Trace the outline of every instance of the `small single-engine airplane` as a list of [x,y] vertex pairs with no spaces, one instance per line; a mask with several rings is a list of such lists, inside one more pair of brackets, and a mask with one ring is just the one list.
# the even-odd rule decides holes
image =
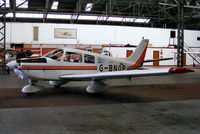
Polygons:
[[19,78],[29,78],[30,84],[26,86],[22,89],[22,92],[28,95],[31,95],[43,89],[36,85],[37,80],[44,80],[49,81],[50,84],[56,87],[60,87],[61,85],[66,83],[69,81],[82,81],[87,80],[91,81],[91,85],[87,86],[86,91],[90,93],[98,93],[104,91],[108,86],[102,80],[109,79],[126,77],[128,78],[142,76],[159,75],[163,74],[187,72],[193,71],[185,68],[170,68],[164,69],[142,70],[138,70],[142,65],[145,61],[144,60],[149,40],[143,39],[133,53],[127,58],[121,59],[123,58],[114,58],[109,56],[76,49],[66,48],[58,49],[54,50],[39,58],[30,58],[20,59],[9,63],[6,65],[10,68],[14,68],[15,73],[17,74]]

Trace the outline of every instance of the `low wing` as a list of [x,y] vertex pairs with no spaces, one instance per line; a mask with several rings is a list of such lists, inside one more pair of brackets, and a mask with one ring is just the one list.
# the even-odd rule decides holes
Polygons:
[[185,68],[179,67],[175,68],[171,68],[157,69],[139,70],[130,70],[124,71],[106,72],[100,73],[86,74],[82,74],[64,75],[60,76],[60,79],[71,80],[99,80],[110,79],[126,77],[128,78],[132,77],[149,76],[161,75],[173,73],[179,73],[194,72],[193,70]]
[[80,74],[68,75],[64,75],[60,76],[60,79],[71,80],[95,80],[110,79],[126,77],[134,77],[145,76],[149,76],[165,74],[169,74],[170,72],[169,73],[169,68],[164,68],[166,69],[158,69],[142,70],[135,70],[123,71],[107,72],[100,73],[86,74]]

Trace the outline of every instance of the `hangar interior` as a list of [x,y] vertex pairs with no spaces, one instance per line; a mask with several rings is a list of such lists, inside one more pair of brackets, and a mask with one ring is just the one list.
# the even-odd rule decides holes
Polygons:
[[[75,47],[101,49],[103,45],[111,47],[114,46],[124,46],[128,44],[137,45],[140,40],[144,37],[149,39],[151,49],[155,48],[155,53],[159,51],[159,57],[162,57],[162,51],[168,47],[172,50],[169,56],[171,57],[178,57],[172,52],[176,51],[178,42],[184,44],[184,51],[199,51],[199,6],[199,0],[193,0],[178,1],[174,0],[143,0],[126,0],[122,1],[118,0],[70,0],[64,1],[42,0],[38,1],[34,0],[1,0],[1,7],[2,20],[1,27],[2,35],[1,46],[2,50],[12,48],[26,48],[30,49],[34,48],[43,51],[39,54],[43,54],[56,47]],[[184,65],[199,65],[199,55],[184,54]],[[174,62],[160,62],[159,65],[176,65],[178,59],[174,58]],[[73,36],[60,37],[55,34],[60,32]],[[146,57],[147,59],[151,59],[154,51],[149,53]],[[4,54],[1,54],[1,60],[7,60]],[[162,37],[158,38],[156,37],[162,33]],[[124,53],[117,57],[124,57]],[[178,38],[179,34],[184,37]],[[116,55],[114,50],[112,55]],[[46,48],[53,48],[51,49],[44,49]],[[183,28],[185,29],[183,34]],[[179,41],[180,39],[185,41]]]
[[[199,76],[200,54],[190,54],[200,52],[200,0],[0,0],[0,99],[0,133],[18,133],[22,134],[31,133],[81,133],[85,134],[104,133],[114,134],[129,133],[154,133],[178,133],[187,134],[189,133],[198,134],[200,129],[199,126],[200,121],[199,110],[200,89]],[[33,96],[28,97],[21,93],[21,88],[28,83],[28,79],[18,79],[14,72],[10,70],[9,75],[5,64],[12,60],[7,53],[11,51],[24,51],[31,50],[35,56],[41,56],[56,48],[73,48],[93,51],[94,52],[110,52],[112,57],[119,58],[126,58],[133,52],[138,44],[144,38],[150,40],[144,60],[173,57],[173,60],[161,61],[156,61],[149,63],[144,63],[144,67],[157,67],[155,68],[182,66],[191,68],[196,72],[164,76],[136,77],[127,79],[123,78],[105,80],[105,84],[110,86],[108,90],[100,94],[89,94],[83,89],[91,82],[69,82],[59,89],[51,87],[48,82],[44,81],[39,82],[39,86],[45,86],[45,90],[37,93]]]

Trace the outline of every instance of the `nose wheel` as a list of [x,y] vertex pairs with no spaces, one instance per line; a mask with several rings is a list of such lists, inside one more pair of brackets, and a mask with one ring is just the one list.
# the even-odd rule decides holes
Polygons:
[[30,97],[34,95],[34,93],[26,93],[25,92],[26,96]]
[[54,85],[54,88],[60,88],[62,86],[60,85]]
[[36,80],[33,80],[29,79],[29,85],[37,85],[35,84],[39,81]]
[[34,94],[35,93],[40,91],[44,89],[43,88],[39,86],[36,85],[37,81],[35,80],[29,80],[29,85],[26,85],[26,86],[22,88],[22,92],[28,96],[33,96]]

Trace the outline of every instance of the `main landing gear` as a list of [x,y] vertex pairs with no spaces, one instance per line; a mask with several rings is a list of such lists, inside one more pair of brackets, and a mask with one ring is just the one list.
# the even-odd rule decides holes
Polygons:
[[91,84],[92,85],[90,85],[86,87],[86,91],[89,93],[100,93],[104,91],[108,88],[108,85],[101,81],[97,80],[93,80]]

